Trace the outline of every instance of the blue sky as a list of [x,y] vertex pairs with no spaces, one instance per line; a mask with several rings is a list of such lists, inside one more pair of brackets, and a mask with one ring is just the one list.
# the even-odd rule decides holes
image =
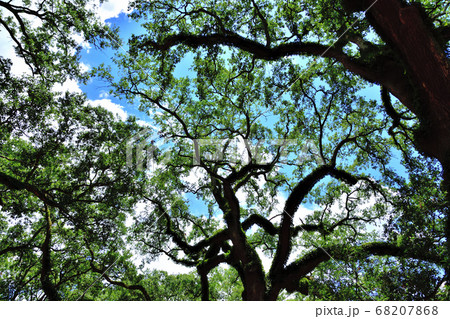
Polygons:
[[[79,84],[80,89],[85,93],[89,99],[104,106],[112,111],[121,112],[122,116],[125,114],[135,116],[140,119],[147,122],[151,120],[148,115],[138,110],[138,104],[128,104],[125,99],[121,99],[109,94],[110,87],[108,87],[107,83],[98,78],[94,78],[86,85]],[[116,16],[106,20],[106,23],[119,27],[119,35],[123,42],[123,46],[119,49],[119,53],[126,53],[127,49],[127,39],[133,34],[140,34],[144,32],[143,28],[136,22],[128,18],[127,14],[122,12]],[[103,63],[112,67],[114,72],[114,65],[111,60],[114,55],[114,51],[110,49],[102,50],[97,50],[92,47],[83,49],[81,53],[81,61],[90,68],[95,67]],[[371,86],[360,92],[367,98],[379,101],[379,88],[376,86]],[[190,65],[188,59],[184,59],[179,65],[176,70],[177,76],[186,76],[189,72]],[[205,207],[197,200],[192,196],[188,196],[191,202],[191,207],[196,210],[205,210]],[[401,154],[395,154],[392,161],[398,161]],[[403,171],[403,167],[395,162],[395,167]],[[313,208],[308,203],[306,208]]]
[[[113,74],[117,70],[114,66],[112,59],[116,53],[122,54],[126,54],[128,47],[127,42],[131,35],[141,34],[145,32],[140,24],[128,18],[127,14],[122,12],[116,17],[110,18],[105,21],[107,23],[119,27],[119,35],[122,40],[122,44],[117,53],[113,49],[98,50],[92,47],[87,49],[83,49],[81,53],[81,62],[90,67],[91,69],[98,66],[103,63],[112,67]],[[90,82],[85,85],[80,84],[80,88],[87,96],[91,100],[104,99],[108,99],[112,102],[123,107],[123,109],[127,114],[135,116],[140,119],[148,122],[150,119],[148,115],[138,110],[138,105],[129,104],[125,99],[121,99],[109,94],[110,88],[107,83],[98,78],[92,78]],[[190,65],[187,57],[180,62],[175,71],[177,76],[185,76],[188,74]]]
[[[111,102],[124,107],[122,108],[128,115],[133,115],[143,120],[148,120],[148,116],[137,109],[137,105],[131,105],[127,103],[125,99],[121,99],[109,94],[110,88],[106,82],[98,78],[92,78],[86,85],[80,84],[81,89],[87,96],[90,100],[107,99],[111,100]],[[91,69],[99,66],[102,64],[112,67],[113,74],[116,70],[117,71],[112,60],[115,54],[114,50],[110,49],[98,50],[92,47],[81,50],[81,62],[87,65]],[[106,20],[106,23],[119,27],[119,35],[123,42],[122,46],[119,50],[119,53],[125,53],[127,50],[127,39],[133,34],[138,33],[142,30],[138,24],[127,17],[127,13],[121,13],[116,17],[110,18]]]
[[[128,104],[126,100],[117,98],[109,94],[110,89],[107,83],[97,78],[94,78],[85,85],[71,82],[65,84],[63,87],[78,92],[84,92],[94,105],[101,105],[117,114],[124,120],[127,115],[132,115],[147,122],[151,119],[145,114],[138,110],[138,105]],[[127,1],[114,0],[101,6],[97,13],[105,22],[119,27],[119,34],[123,42],[123,47],[119,49],[119,53],[125,53],[127,50],[127,40],[131,34],[138,34],[143,32],[143,29],[135,22],[128,18],[125,12],[127,5]],[[114,53],[111,49],[99,50],[84,44],[84,48],[81,52],[81,62],[88,68],[92,68],[98,66],[102,63],[113,66],[112,59]],[[26,68],[20,60],[14,57],[11,42],[5,37],[4,33],[0,33],[0,55],[13,58],[15,73],[26,72]],[[184,59],[176,69],[177,76],[186,76],[189,72],[189,59]],[[367,98],[374,99],[379,101],[379,88],[374,86],[362,91]],[[198,211],[207,211],[205,206],[193,196],[189,196],[191,203],[191,209]],[[306,213],[313,208],[311,205],[306,205],[303,210]],[[399,169],[401,167],[396,165]]]

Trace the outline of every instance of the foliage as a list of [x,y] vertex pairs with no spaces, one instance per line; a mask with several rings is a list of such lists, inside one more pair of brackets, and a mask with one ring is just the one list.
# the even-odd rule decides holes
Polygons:
[[80,297],[83,289],[96,280],[95,267],[104,267],[126,252],[125,244],[126,216],[132,212],[136,194],[142,189],[142,183],[136,180],[136,173],[127,168],[125,149],[122,144],[140,128],[132,118],[126,122],[119,121],[103,108],[88,105],[85,95],[56,91],[53,86],[70,78],[82,79],[86,77],[80,71],[77,43],[72,35],[77,34],[101,47],[110,41],[103,39],[111,29],[96,22],[93,13],[84,9],[87,1],[50,1],[35,3],[24,1],[23,6],[2,2],[1,24],[15,44],[17,53],[30,68],[29,74],[17,75],[11,72],[11,61],[0,58],[0,90],[1,94],[0,125],[0,259],[1,286],[0,299],[75,299]]
[[[91,269],[89,256],[84,240],[95,246],[95,251],[109,250],[116,251],[123,249],[123,241],[119,237],[125,233],[126,215],[130,213],[134,202],[133,194],[137,194],[140,189],[139,183],[133,183],[136,174],[127,168],[124,143],[139,127],[131,120],[126,123],[117,120],[103,108],[88,106],[83,96],[67,93],[61,95],[50,92],[41,83],[23,79],[17,82],[11,94],[21,97],[21,93],[32,92],[23,95],[23,99],[9,99],[15,103],[4,103],[0,116],[3,124],[1,130],[1,175],[2,235],[1,239],[2,265],[2,280],[18,287],[9,287],[8,299],[12,299],[21,294],[22,286],[39,279],[40,259],[46,236],[51,236],[53,255],[52,275],[59,285],[66,284]],[[4,85],[10,88],[10,79]],[[37,298],[29,295],[25,298]],[[10,93],[5,89],[4,94]]]
[[[77,54],[64,55],[76,46],[62,35],[79,32],[103,45],[109,29],[93,22],[91,13],[61,4],[48,25],[61,25],[61,29],[43,28],[35,32],[21,30],[20,40],[11,31],[10,36],[25,47],[17,49],[36,75],[18,77],[11,75],[8,61],[1,59],[1,150],[0,289],[1,299],[168,300],[410,300],[449,299],[443,286],[448,265],[446,223],[448,204],[438,161],[416,151],[416,134],[423,119],[404,96],[391,102],[393,87],[381,85],[381,102],[365,96],[387,67],[406,72],[398,53],[375,31],[369,18],[354,24],[362,10],[349,10],[347,1],[212,1],[133,1],[131,17],[141,23],[146,33],[130,37],[128,54],[117,53],[115,61],[121,72],[115,75],[107,64],[94,71],[111,85],[114,94],[136,104],[149,115],[159,134],[147,143],[158,168],[142,171],[127,164],[127,141],[147,142],[135,120],[117,121],[105,110],[87,105],[85,97],[76,94],[49,92],[47,88],[71,75],[86,79],[77,69]],[[431,20],[432,30],[445,36],[449,21],[440,1],[425,1],[424,12]],[[144,267],[162,255],[194,271],[188,274],[174,275]],[[65,39],[47,63],[40,58],[36,38],[48,39],[57,34]],[[181,76],[174,71],[182,63],[191,63],[190,71]],[[14,19],[3,19],[3,26],[14,25]],[[351,30],[334,43],[337,36],[351,26]],[[26,9],[11,8],[26,15]],[[55,61],[66,67],[55,69]],[[70,13],[65,21],[60,13]]]

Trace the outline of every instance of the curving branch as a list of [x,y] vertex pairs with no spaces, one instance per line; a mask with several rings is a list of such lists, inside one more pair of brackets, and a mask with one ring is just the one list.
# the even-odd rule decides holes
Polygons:
[[329,165],[323,165],[313,171],[296,185],[286,201],[283,211],[281,225],[279,232],[279,239],[277,249],[271,268],[270,272],[272,275],[282,269],[284,264],[285,264],[291,250],[292,226],[295,214],[302,201],[311,190],[320,180],[329,175],[353,185],[357,183],[358,179],[352,175],[344,171]]
[[25,250],[30,249],[33,247],[28,244],[23,244],[25,245],[14,246],[10,246],[4,249],[0,250],[0,256],[4,254],[6,254],[10,252],[22,251]]
[[444,26],[446,27],[442,27],[438,29],[437,30],[438,34],[440,34],[440,35],[445,42],[449,42],[450,40],[450,26]]
[[[102,269],[96,266],[94,262],[95,258],[95,254],[86,238],[84,238],[84,241],[91,257],[90,263],[91,269],[94,272],[101,274],[102,277],[111,284],[125,288],[129,290],[136,290],[140,291],[143,295],[145,299],[145,300],[150,301],[152,300],[147,291],[143,286],[138,284],[130,285],[123,282],[111,279],[106,273],[107,271],[113,264],[108,267],[109,268]],[[81,296],[84,296],[84,292],[83,295]]]
[[359,259],[363,259],[370,255],[379,256],[389,256],[403,258],[413,258],[433,263],[440,266],[445,265],[445,259],[436,253],[431,251],[426,252],[413,249],[410,247],[400,246],[394,243],[384,242],[374,242],[352,247],[345,245],[335,245],[316,249],[308,253],[296,261],[287,266],[283,272],[278,277],[280,285],[279,284],[278,289],[284,288],[291,292],[296,291],[300,291],[299,280],[315,269],[318,265],[331,259],[336,260],[347,260],[350,258]]
[[281,58],[296,55],[304,55],[319,56],[328,58],[332,58],[342,63],[347,69],[360,75],[372,82],[376,82],[381,75],[364,63],[347,55],[339,49],[316,43],[308,42],[294,42],[281,44],[272,47],[241,36],[233,32],[228,31],[225,33],[215,33],[204,35],[199,35],[183,33],[168,36],[159,43],[148,38],[142,38],[138,42],[136,37],[129,43],[134,43],[134,47],[131,48],[132,52],[137,50],[148,51],[166,51],[178,45],[183,44],[193,48],[204,46],[224,45],[234,47],[250,53],[257,59],[270,60],[277,60]]
[[256,13],[262,24],[264,30],[266,41],[266,46],[269,47],[270,47],[271,43],[271,39],[269,29],[267,20],[262,13],[258,6],[254,0],[251,1]]
[[44,192],[40,190],[36,187],[28,183],[23,182],[15,178],[4,173],[0,172],[0,184],[6,185],[9,189],[18,190],[26,190],[34,195],[48,205],[54,207],[61,207],[58,203],[52,199]]
[[131,285],[124,283],[124,282],[111,279],[105,272],[106,269],[101,269],[97,267],[92,263],[91,262],[91,267],[92,271],[101,274],[104,279],[109,283],[113,285],[119,286],[125,288],[129,290],[136,290],[141,292],[147,301],[151,301],[152,299],[145,288],[141,285],[137,284]]
[[34,248],[36,246],[32,245],[33,240],[38,236],[45,227],[46,226],[43,226],[38,229],[28,241],[26,244],[24,244],[16,246],[8,246],[8,247],[1,250],[0,251],[0,256],[7,253],[12,252],[21,251]]
[[226,262],[226,257],[224,254],[220,254],[201,263],[197,266],[197,271],[200,276],[201,282],[201,289],[202,301],[208,301],[209,299],[209,282],[207,276],[211,270],[218,266],[220,264]]
[[177,231],[174,230],[170,216],[165,209],[163,205],[160,201],[146,197],[145,198],[157,206],[159,212],[163,215],[166,220],[167,225],[166,232],[172,239],[177,246],[182,249],[185,254],[194,257],[199,254],[202,250],[212,246],[220,246],[224,242],[229,239],[229,232],[227,229],[219,231],[213,235],[205,239],[204,239],[193,245],[191,245],[182,238]]
[[33,185],[27,182],[23,182],[16,178],[8,175],[4,173],[0,172],[0,184],[4,185],[8,188],[12,190],[25,190],[32,194],[41,200],[44,204],[58,209],[64,216],[66,218],[75,224],[80,225],[78,226],[83,227],[83,225],[73,219],[69,213],[67,207],[59,203],[50,196],[47,191],[44,191]]
[[299,41],[279,44],[275,46],[266,45],[262,44],[255,40],[249,39],[230,31],[206,34],[201,35],[182,33],[168,36],[159,42],[143,37],[134,37],[130,43],[134,44],[131,48],[131,54],[140,50],[145,52],[154,51],[166,51],[178,45],[182,44],[193,48],[202,47],[211,47],[217,45],[221,45],[234,47],[252,54],[253,58],[272,61],[291,56],[298,55],[305,55],[319,57],[330,58],[341,63],[349,71],[360,76],[371,83],[381,83],[387,87],[396,97],[406,105],[412,107],[413,99],[407,94],[411,89],[411,85],[404,76],[404,68],[398,64],[394,57],[390,54],[386,54],[382,50],[378,50],[376,59],[373,63],[369,64],[361,58],[358,59],[345,54],[336,43],[336,46],[324,45],[318,43]]
[[242,222],[242,227],[245,231],[246,230],[250,229],[253,225],[257,225],[261,227],[263,229],[270,235],[274,236],[276,235],[278,231],[278,227],[274,226],[271,222],[262,216],[258,214],[251,214],[246,220]]

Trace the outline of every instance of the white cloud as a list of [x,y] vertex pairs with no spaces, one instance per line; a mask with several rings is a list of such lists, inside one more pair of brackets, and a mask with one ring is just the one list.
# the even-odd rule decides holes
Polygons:
[[[7,59],[10,59],[12,63],[11,73],[15,75],[31,74],[31,71],[22,58],[19,58],[16,54],[14,48],[15,44],[8,34],[5,29],[1,27],[0,30],[0,56]],[[4,15],[4,10],[1,10],[0,13]]]
[[256,252],[257,252],[263,266],[265,272],[267,273],[270,269],[273,260],[274,259],[265,255],[261,248],[256,248]]
[[97,11],[97,14],[99,18],[103,21],[104,21],[110,18],[118,17],[120,13],[129,13],[128,7],[129,1],[127,0],[108,0],[110,1],[106,1],[100,5]]
[[195,270],[195,268],[191,268],[178,264],[174,262],[168,257],[165,255],[161,255],[157,260],[152,262],[147,265],[146,264],[146,269],[153,270],[153,269],[157,270],[161,270],[165,271],[170,274],[185,274]]
[[90,70],[91,68],[92,67],[88,64],[86,64],[82,62],[80,62],[80,68],[82,72],[86,72]]
[[55,84],[52,89],[55,92],[65,92],[67,91],[75,93],[82,93],[82,91],[80,88],[78,83],[74,80],[69,79],[71,80],[67,80],[62,84],[58,84],[60,83]]
[[120,105],[113,102],[109,99],[100,99],[96,100],[90,100],[89,103],[95,106],[100,106],[111,112],[124,122],[126,120],[128,116],[127,112],[122,108],[124,107]]
[[109,97],[109,93],[104,90],[101,90],[99,96],[101,99],[105,99]]
[[181,179],[186,182],[190,185],[192,189],[195,189],[201,186],[198,184],[199,181],[204,179],[207,175],[206,171],[201,167],[193,167],[190,171],[188,176],[182,176]]
[[81,46],[82,49],[86,50],[86,51],[88,54],[91,47],[91,45],[89,42],[85,41],[82,35],[80,34],[73,34],[72,37],[75,40],[76,44],[76,45]]
[[154,129],[155,133],[156,132],[158,131],[157,127],[156,127],[152,125],[148,122],[143,120],[137,120],[136,123],[141,126],[145,127],[149,127],[153,129]]
[[[132,12],[128,8],[129,0],[111,0],[103,2],[101,5],[99,0],[89,3],[86,9],[91,10],[95,12],[98,19],[102,22],[107,24],[106,20],[117,17],[122,13],[127,13]],[[75,40],[77,44],[83,48],[88,54],[91,48],[91,44],[84,40],[81,34],[73,34],[72,36]]]

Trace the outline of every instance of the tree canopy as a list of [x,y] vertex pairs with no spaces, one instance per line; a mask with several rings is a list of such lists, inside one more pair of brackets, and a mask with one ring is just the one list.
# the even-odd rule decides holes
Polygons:
[[[187,1],[136,1],[130,2],[130,17],[142,25],[143,32],[131,36],[124,54],[110,28],[94,21],[94,14],[84,9],[86,1],[47,2],[34,10],[0,2],[12,15],[0,16],[1,24],[16,44],[18,54],[29,64],[32,75],[11,75],[9,60],[1,59],[0,244],[0,299],[191,300],[448,300],[449,252],[448,184],[449,114],[448,43],[450,39],[448,5],[443,1],[403,2],[399,0],[357,1]],[[103,108],[90,106],[84,95],[48,90],[69,77],[84,81],[90,76],[81,72],[73,32],[100,46],[112,45],[117,49],[116,66],[101,65],[91,73],[107,82],[113,93],[152,117],[149,126],[140,127],[134,117],[122,122]],[[148,269],[145,265],[161,256],[192,269],[191,274],[174,274]],[[42,28],[32,32],[23,15],[32,15],[42,20]],[[180,74],[177,68],[188,63],[191,67]],[[370,95],[376,90],[381,98]]]
[[[109,41],[100,38],[112,30],[97,23],[93,13],[83,9],[87,1],[65,2],[49,1],[35,4],[25,1],[22,6],[1,2],[2,11],[1,24],[16,45],[16,51],[29,67],[29,72],[18,76],[11,71],[11,60],[1,58],[0,87],[1,92],[0,127],[0,182],[1,186],[0,247],[1,299],[48,299],[53,300],[79,298],[83,290],[95,279],[99,261],[113,256],[104,256],[104,251],[116,251],[117,255],[123,246],[124,223],[135,202],[133,194],[139,192],[140,184],[125,164],[126,158],[125,148],[119,146],[139,129],[133,118],[126,122],[119,121],[103,108],[88,106],[85,95],[57,91],[55,85],[71,78],[81,80],[85,78],[79,66],[76,40],[72,35],[77,34],[101,47]],[[39,27],[32,27],[32,23],[42,23]],[[116,260],[119,265],[125,266],[121,260]],[[32,17],[39,19],[33,22]]]

